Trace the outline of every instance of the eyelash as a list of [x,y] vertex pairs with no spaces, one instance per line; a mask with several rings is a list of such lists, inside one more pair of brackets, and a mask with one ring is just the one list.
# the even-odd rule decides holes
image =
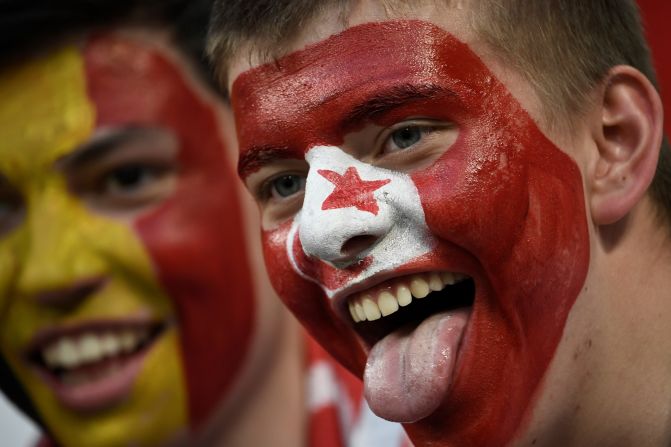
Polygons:
[[[293,176],[302,177],[306,177],[305,173],[299,172],[290,172],[282,172],[274,175],[261,183],[257,189],[256,194],[259,200],[263,201],[265,203],[273,199],[272,188],[275,181],[283,177]],[[287,200],[292,197],[286,197]]]
[[408,147],[409,148],[420,142],[427,136],[441,129],[433,123],[424,122],[420,119],[414,121],[406,121],[398,124],[389,129],[380,136],[381,143],[379,143],[380,153],[384,153],[385,146],[392,140],[393,134],[404,129],[415,128],[419,130],[421,134],[421,139],[417,142]]

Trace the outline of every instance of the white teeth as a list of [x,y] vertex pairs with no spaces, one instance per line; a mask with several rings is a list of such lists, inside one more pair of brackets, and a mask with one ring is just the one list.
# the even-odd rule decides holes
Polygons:
[[349,310],[353,321],[355,322],[359,322],[360,320],[357,314],[355,309],[355,305],[353,303],[349,303]]
[[370,296],[368,296],[363,299],[363,307],[366,317],[370,321],[374,321],[380,319],[382,315],[378,305],[374,302]]
[[399,309],[399,304],[396,298],[389,292],[385,291],[380,294],[378,298],[378,306],[382,315],[383,316],[387,316],[392,314]]
[[392,314],[398,311],[400,307],[411,305],[413,298],[420,299],[427,297],[433,291],[441,291],[445,286],[455,284],[467,278],[463,275],[449,272],[434,273],[427,274],[416,274],[396,286],[395,295],[393,290],[385,290],[379,293],[377,300],[369,293],[365,293],[355,296],[349,303],[349,309],[352,320],[356,323],[366,321],[374,321]]
[[115,356],[120,352],[121,346],[119,338],[112,334],[105,334],[101,339],[102,348],[106,356],[111,357]]
[[[77,336],[76,340],[73,336],[64,336],[50,343],[43,349],[41,354],[45,365],[51,369],[74,369],[83,365],[95,363],[107,358],[111,358],[121,354],[135,351],[139,345],[150,337],[150,331],[144,328],[127,329],[117,333],[109,333],[99,334],[91,332]],[[68,380],[75,382],[81,378],[72,375]]]
[[418,299],[421,299],[425,297],[430,293],[430,289],[429,285],[424,278],[420,277],[415,277],[410,284],[410,290],[413,296]]
[[444,288],[444,284],[441,278],[438,273],[433,273],[429,275],[429,280],[428,284],[431,291],[439,291],[443,289]]
[[88,363],[100,360],[103,356],[103,352],[100,344],[97,337],[93,335],[86,335],[80,339],[79,348],[80,358],[83,363]]
[[397,288],[396,297],[398,301],[399,306],[403,307],[409,305],[412,301],[412,295],[409,288],[404,285],[402,285]]
[[66,368],[70,368],[75,366],[79,364],[80,358],[78,350],[76,346],[73,341],[68,338],[62,338],[58,344],[57,350],[58,356],[60,360],[61,365]]
[[359,321],[364,321],[366,320],[366,316],[364,311],[363,306],[360,302],[357,302],[355,305],[355,310],[357,315],[359,319]]

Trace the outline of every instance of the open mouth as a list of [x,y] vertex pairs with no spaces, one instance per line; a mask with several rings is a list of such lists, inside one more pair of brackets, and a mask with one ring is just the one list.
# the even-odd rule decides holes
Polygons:
[[138,322],[88,325],[41,335],[31,346],[27,352],[28,361],[46,381],[63,404],[76,410],[86,410],[97,409],[117,401],[129,392],[139,371],[143,358],[167,328],[166,323],[139,323]]
[[397,422],[415,422],[433,413],[440,405],[448,393],[454,378],[458,356],[475,300],[476,287],[473,279],[461,273],[449,272],[430,272],[410,275],[393,279],[362,292],[350,295],[346,302],[354,329],[370,350],[364,376],[364,387],[366,398],[373,411],[383,418]]
[[475,298],[475,285],[473,280],[464,274],[449,272],[433,272],[416,274],[394,279],[375,288],[349,297],[348,302],[349,311],[357,332],[370,348],[387,335],[404,326],[411,325],[415,326],[430,316],[438,313],[472,306]]

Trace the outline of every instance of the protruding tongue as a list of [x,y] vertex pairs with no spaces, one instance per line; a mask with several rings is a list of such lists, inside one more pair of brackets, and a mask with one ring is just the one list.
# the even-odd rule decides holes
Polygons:
[[416,326],[405,326],[388,335],[374,346],[369,355],[364,376],[365,395],[372,410],[380,417],[397,422],[415,422],[433,413],[444,399],[452,380],[459,344],[470,315],[468,308],[442,312],[429,317]]

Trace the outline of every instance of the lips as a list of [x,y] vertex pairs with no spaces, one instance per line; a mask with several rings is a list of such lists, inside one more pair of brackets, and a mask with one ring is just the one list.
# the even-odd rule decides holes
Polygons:
[[122,322],[116,321],[81,325],[64,329],[51,329],[38,334],[30,344],[26,352],[27,361],[51,389],[58,400],[66,407],[76,411],[88,411],[104,409],[121,401],[130,394],[135,380],[141,369],[144,360],[151,348],[164,333],[167,328],[167,324],[147,321]]
[[380,416],[396,422],[413,422],[428,416],[438,408],[448,392],[455,375],[459,351],[466,331],[475,297],[475,284],[471,278],[461,273],[443,271],[413,274],[392,279],[362,292],[355,293],[346,298],[350,318],[358,335],[370,349],[364,375],[364,386],[366,397],[372,409]]

